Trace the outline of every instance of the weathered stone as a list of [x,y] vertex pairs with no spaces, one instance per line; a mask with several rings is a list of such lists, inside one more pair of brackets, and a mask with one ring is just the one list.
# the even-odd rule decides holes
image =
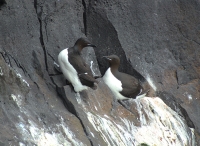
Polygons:
[[37,60],[37,64],[41,67],[40,70],[44,75],[45,73],[45,61],[42,48],[39,40],[40,36],[39,29],[39,22],[38,22],[36,13],[34,8],[34,4],[30,1],[23,1],[17,2],[12,1],[14,2],[9,2],[4,6],[1,8],[0,13],[0,31],[1,29],[0,38],[0,47],[5,53],[7,60],[11,67],[15,68],[20,74],[25,74],[35,81],[37,80],[37,73],[33,65],[33,61],[36,57],[40,60]]
[[[200,129],[199,119],[197,118],[199,106],[200,83],[199,79],[200,75],[199,67],[200,61],[200,54],[199,47],[200,41],[199,30],[198,30],[200,21],[197,16],[200,14],[200,4],[197,0],[187,1],[182,0],[174,1],[135,1],[127,0],[122,2],[118,0],[111,1],[107,0],[105,1],[87,1],[87,35],[91,41],[101,48],[101,50],[95,50],[97,55],[97,59],[100,63],[99,67],[103,75],[107,67],[100,56],[115,54],[119,56],[121,60],[120,70],[130,74],[136,76],[141,80],[143,76],[148,82],[154,90],[167,92],[171,94],[176,98],[181,100],[181,106],[185,108],[196,128]],[[136,75],[136,71],[139,75]],[[136,70],[131,69],[132,67]]]
[[[188,127],[184,119],[162,102],[162,100],[158,98],[152,98],[134,99],[127,101],[123,102],[123,106],[118,103],[113,103],[113,95],[106,85],[102,82],[102,78],[98,80],[100,81],[96,90],[89,89],[83,91],[79,93],[74,93],[72,89],[68,86],[66,86],[60,90],[60,92],[67,105],[70,109],[70,111],[79,117],[80,121],[82,121],[82,124],[92,145],[136,145],[140,144],[144,142],[150,145],[168,145],[172,144],[179,145],[195,145],[194,134],[193,130]],[[185,129],[186,135],[183,135],[180,129]],[[179,137],[186,137],[185,142]],[[125,107],[131,107],[127,109]]]
[[177,99],[172,95],[168,93],[162,92],[158,92],[159,97],[172,109],[176,112],[186,120],[187,124],[190,128],[195,128],[195,127],[188,114],[186,110],[182,107],[180,103],[182,102],[178,99]]
[[184,84],[186,84],[191,81],[190,77],[187,72],[188,71],[182,70],[177,70],[177,77],[178,83],[179,85]]
[[[88,113],[96,115],[97,112],[100,116],[108,115],[111,110],[112,94],[108,87],[102,87],[106,85],[102,83],[102,80],[101,80],[97,89],[95,90],[89,88],[88,91],[83,90],[80,94],[78,93],[74,93],[74,92],[69,86],[65,86],[64,89],[64,93],[62,93],[62,95],[66,102],[68,107],[70,107],[70,111],[79,117],[80,121],[82,121],[82,124],[90,140],[92,145],[106,145],[106,144],[101,135],[99,135],[97,131],[94,129],[87,116]],[[107,99],[105,98],[108,97]]]
[[[199,21],[200,4],[198,0],[154,1],[150,0],[140,1],[127,0],[123,1],[116,0],[96,1],[80,0],[56,1],[52,0],[12,1],[5,1],[0,6],[0,120],[0,145],[77,145],[95,145],[99,143],[103,145],[129,145],[145,143],[152,145],[169,145],[170,140],[174,145],[193,145],[194,138],[191,130],[187,127],[186,122],[191,127],[193,122],[195,129],[196,145],[200,145],[199,136],[200,122],[199,118],[200,72],[200,55],[199,46],[200,42]],[[166,96],[161,96],[169,106],[182,116],[176,114],[157,98],[148,98],[126,101],[120,104],[113,100],[113,95],[103,82],[99,82],[97,90],[89,89],[81,93],[79,99],[71,88],[65,86],[66,96],[58,96],[58,93],[66,83],[65,79],[54,70],[54,61],[57,62],[57,55],[61,50],[74,45],[75,40],[86,35],[90,41],[98,47],[94,49],[97,58],[97,62],[91,48],[85,49],[83,55],[90,66],[92,60],[94,72],[99,75],[98,65],[103,76],[108,64],[101,56],[116,54],[121,58],[120,70],[137,77],[145,88],[151,87],[149,96],[155,95],[155,91],[159,93],[166,93]],[[172,136],[168,139],[155,135],[164,133],[178,137],[175,144]],[[180,135],[179,129],[184,129],[182,133],[188,133],[185,135]],[[166,127],[170,133],[165,133]],[[177,106],[181,112],[177,111]],[[167,119],[174,121],[173,123]]]
[[[39,82],[37,86],[32,83],[29,79],[24,77],[15,70],[10,68],[4,61],[3,57],[0,54],[0,98],[0,122],[1,120],[0,128],[1,126],[0,141],[5,145],[38,145],[38,146],[54,144],[54,145],[69,144],[73,143],[76,145],[82,144],[86,145],[90,145],[90,144],[83,130],[79,120],[75,116],[68,112],[61,99],[56,96],[56,92],[52,92],[48,90],[44,82]],[[70,138],[73,137],[73,139]]]
[[46,60],[47,69],[50,74],[55,74],[54,68],[53,67],[54,61],[57,62],[57,57],[60,51],[66,48],[68,48],[74,45],[75,41],[79,38],[84,36],[83,11],[82,4],[81,0],[75,0],[77,1],[72,0],[68,1],[53,1],[55,0],[48,1],[42,0],[39,0],[35,1],[35,6],[37,13],[37,17],[40,23],[40,37],[43,49],[45,51],[44,54],[46,56]]

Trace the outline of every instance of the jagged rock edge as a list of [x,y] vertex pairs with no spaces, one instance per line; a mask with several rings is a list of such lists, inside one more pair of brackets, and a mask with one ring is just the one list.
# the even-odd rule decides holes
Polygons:
[[16,66],[22,70],[25,76],[26,75],[28,74],[26,70],[23,65],[20,64],[20,62],[7,52],[5,51],[1,52],[0,53],[4,59],[5,63],[7,63],[12,69],[13,67],[13,66],[11,62],[11,59],[15,62]]
[[[93,144],[91,140],[88,136],[88,134],[85,127],[83,123],[79,117],[75,109],[73,103],[72,105],[68,99],[67,101],[67,97],[65,98],[61,96],[63,95],[59,94],[58,88],[56,84],[52,78],[50,76],[50,78],[52,82],[56,87],[57,88],[56,90],[60,98],[62,99],[63,103],[68,111],[75,116],[76,116],[82,126],[87,137],[90,142],[91,146],[93,146]],[[43,35],[42,28],[42,22],[41,18],[42,12],[39,14],[38,15],[37,6],[37,0],[34,0],[34,6],[36,13],[40,26],[40,43],[43,50],[44,54],[46,69],[49,75],[50,75],[48,71],[47,55],[48,55],[54,60],[52,56],[48,53],[47,52],[45,47]],[[86,6],[85,7],[85,2],[86,1],[82,0],[82,2],[84,9],[83,18],[84,30],[85,36],[86,34],[86,14],[85,10]],[[36,82],[34,82],[38,88],[39,88]],[[45,29],[46,31],[46,27],[45,25]]]
[[81,124],[84,131],[91,145],[92,146],[94,146],[94,144],[93,144],[91,139],[90,138],[85,126],[82,121],[77,112],[74,106],[70,101],[69,99],[68,101],[68,98],[65,93],[64,88],[65,87],[58,88],[60,87],[57,87],[57,91],[65,106],[68,110],[68,111],[77,117],[77,118],[80,122],[80,124]]

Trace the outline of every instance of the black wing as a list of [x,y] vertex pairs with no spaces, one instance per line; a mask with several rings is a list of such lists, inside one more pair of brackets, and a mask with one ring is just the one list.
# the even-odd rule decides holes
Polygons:
[[118,72],[115,76],[122,82],[122,86],[123,90],[120,93],[126,97],[133,98],[134,98],[141,92],[142,88],[142,87],[139,83],[138,79],[137,79],[130,75],[124,73]]
[[85,62],[82,57],[78,54],[76,54],[70,55],[69,53],[69,57],[68,59],[70,63],[75,69],[76,70],[82,84],[89,86],[93,86],[95,81],[96,82],[97,82],[94,77],[93,78],[92,72],[90,68]]

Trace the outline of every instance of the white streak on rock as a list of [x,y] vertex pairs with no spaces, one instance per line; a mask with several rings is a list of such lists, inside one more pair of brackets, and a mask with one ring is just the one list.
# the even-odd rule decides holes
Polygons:
[[22,77],[21,74],[17,73],[16,74],[18,78],[21,78]]
[[16,103],[19,108],[21,107],[22,103],[22,97],[19,95],[17,96],[13,94],[11,94],[11,97],[15,103]]
[[20,142],[19,141],[19,146],[26,146],[26,145]]
[[[18,116],[19,120],[20,118],[20,123],[16,123],[15,125],[21,134],[23,138],[23,140],[31,143],[31,145],[34,144],[38,146],[85,146],[82,142],[77,139],[71,130],[70,130],[68,125],[66,125],[62,117],[58,118],[60,119],[60,123],[55,126],[57,127],[51,128],[53,129],[49,128],[48,129],[44,128],[45,126],[42,128],[37,124],[35,123],[30,119],[29,118],[27,123],[21,116]],[[19,145],[21,144],[22,146],[24,145],[20,142],[19,141]]]
[[152,87],[156,92],[157,88],[154,84],[153,81],[147,73],[146,79],[151,87]]
[[26,84],[27,87],[29,87],[29,86],[28,82],[24,79],[22,78],[21,73],[20,75],[17,71],[16,73],[17,77],[20,78],[21,81]]
[[3,72],[1,66],[0,69],[0,76],[3,76]]
[[141,102],[137,102],[140,100],[135,100],[137,106],[137,110],[139,114],[139,120],[142,126],[143,125],[147,125],[147,122],[143,112],[142,111],[143,108]]
[[100,133],[101,136],[107,144],[109,146],[115,145],[126,146],[137,146],[141,144],[141,143],[145,143],[149,145],[168,146],[166,145],[175,146],[181,146],[186,145],[195,146],[195,138],[194,133],[186,124],[183,118],[181,117],[174,111],[170,108],[159,98],[153,98],[143,97],[145,98],[135,100],[137,108],[139,115],[139,121],[141,124],[141,126],[135,126],[134,123],[126,119],[122,118],[121,123],[117,123],[109,118],[88,112],[87,111],[87,115],[88,119],[96,131]]
[[65,135],[66,135],[68,140],[70,141],[71,145],[78,146],[84,146],[84,144],[76,138],[75,134],[70,130],[68,125],[66,125],[63,118],[61,116],[60,119],[60,123],[61,124],[57,125],[58,129],[63,128],[59,131],[64,131]]
[[79,104],[83,103],[82,102],[82,100],[79,93],[76,93],[75,96],[78,103]]
[[29,85],[27,81],[23,79],[22,80],[27,86],[28,88],[29,86]]
[[93,134],[88,126],[87,128],[89,132],[92,136],[93,137],[95,137],[94,132]]
[[192,100],[193,99],[191,95],[189,93],[188,98],[190,100]]
[[[133,146],[134,138],[133,136],[127,137],[125,137],[125,130],[119,125],[118,125],[112,121],[106,118],[102,118],[101,116],[95,115],[89,112],[87,113],[88,119],[93,126],[95,130],[99,132],[101,136],[107,144],[109,146],[117,145],[124,146]],[[120,127],[122,128],[119,128]],[[124,133],[123,131],[124,130]]]
[[84,104],[79,93],[76,93],[75,96],[78,104],[82,106],[84,110],[86,110],[85,103]]
[[183,95],[187,97],[189,101],[189,104],[193,98],[192,95],[187,92],[186,91]]
[[54,60],[54,65],[55,65],[59,68],[60,67]]
[[92,72],[93,76],[95,76],[95,72],[93,70],[93,61],[91,61],[90,64],[90,68]]

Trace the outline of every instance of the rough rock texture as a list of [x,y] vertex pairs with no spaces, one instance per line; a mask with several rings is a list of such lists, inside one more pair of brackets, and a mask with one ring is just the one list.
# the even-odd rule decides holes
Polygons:
[[[112,1],[106,0],[108,1],[87,1],[87,36],[102,50],[95,50],[100,64],[100,69],[103,75],[106,69],[105,63],[101,58],[101,56],[113,54],[119,55],[122,63],[121,70],[133,75],[137,75],[138,72],[150,83],[154,90],[161,92],[166,92],[174,97],[188,113],[194,124],[199,134],[200,126],[199,122],[200,86],[200,38],[199,27],[200,21],[198,17],[200,13],[200,4],[198,0],[187,1],[183,0],[173,1],[163,1],[165,0],[158,1],[144,0],[146,1],[135,0],[137,1],[127,0],[122,2],[118,0]],[[136,72],[129,69],[129,61]],[[160,97],[162,98],[167,100],[167,97]]]
[[74,115],[67,111],[61,100],[54,91],[49,89],[45,83],[37,87],[27,77],[22,77],[20,73],[10,67],[5,63],[4,58],[0,56],[0,96],[1,97],[0,102],[0,123],[1,130],[0,134],[1,136],[0,141],[1,145],[36,145],[40,146],[49,145],[59,145],[63,144],[67,145],[72,143],[76,145],[82,145],[80,144],[90,145],[90,143],[84,132],[79,120]]
[[[172,0],[168,1],[160,0],[134,0],[136,1],[128,0],[123,1],[117,0],[94,1],[82,0],[70,0],[66,1],[58,0],[51,0],[47,1],[43,0],[22,0],[14,1],[8,0],[0,2],[0,121],[1,119],[0,145],[59,145],[63,144],[67,145],[71,144],[76,145],[94,145],[98,143],[102,145],[117,145],[109,135],[112,130],[118,133],[128,134],[123,132],[125,123],[138,127],[144,124],[142,120],[136,120],[146,116],[145,121],[149,121],[153,125],[160,131],[165,131],[164,127],[168,127],[175,137],[179,135],[176,145],[182,145],[181,140],[187,145],[194,145],[192,131],[186,126],[195,127],[196,145],[200,145],[199,139],[200,127],[199,111],[200,85],[200,41],[199,24],[200,2],[196,0]],[[84,50],[83,55],[89,65],[91,65],[96,77],[103,75],[108,66],[107,62],[101,57],[105,55],[115,54],[119,56],[121,60],[120,70],[139,78],[145,88],[152,87],[149,96],[157,94],[169,106],[178,113],[180,117],[166,106],[166,109],[157,109],[177,117],[174,121],[183,125],[178,129],[183,129],[186,134],[186,138],[178,132],[172,132],[177,129],[170,125],[170,121],[162,127],[153,117],[163,117],[159,114],[144,114],[150,110],[148,105],[156,109],[156,102],[165,107],[161,100],[155,99],[134,100],[130,102],[125,102],[121,104],[113,101],[113,95],[107,87],[104,87],[104,83],[100,82],[96,90],[89,89],[78,95],[73,92],[69,86],[67,86],[63,76],[58,74],[54,68],[54,63],[57,62],[57,55],[63,49],[72,46],[77,39],[86,35],[97,48],[93,50],[90,48]],[[154,145],[149,139],[140,139],[140,136],[136,135],[132,140],[137,144],[144,142]],[[173,138],[168,141],[166,137],[162,137],[164,143],[156,142],[157,144],[168,145],[165,143],[174,142]],[[126,145],[127,140],[120,134],[115,136],[123,139],[118,143]],[[109,125],[109,132],[102,128],[104,121]],[[138,133],[135,131],[145,130],[145,125],[143,129],[130,131],[132,129],[127,130],[129,134]],[[97,61],[93,54],[94,50],[97,57]],[[121,131],[120,128],[119,123],[121,123]]]
[[163,102],[160,98],[151,98],[147,97],[140,99],[132,100],[124,102],[123,105],[129,104],[130,108],[128,110],[118,103],[113,103],[113,95],[109,89],[102,80],[99,80],[98,88],[95,91],[91,89],[83,91],[79,93],[74,93],[69,86],[65,86],[64,88],[60,89],[60,93],[73,113],[79,117],[91,142],[92,145],[104,145],[137,146],[143,143],[150,145],[188,145],[195,146],[194,131],[188,127],[184,119],[166,105]]

